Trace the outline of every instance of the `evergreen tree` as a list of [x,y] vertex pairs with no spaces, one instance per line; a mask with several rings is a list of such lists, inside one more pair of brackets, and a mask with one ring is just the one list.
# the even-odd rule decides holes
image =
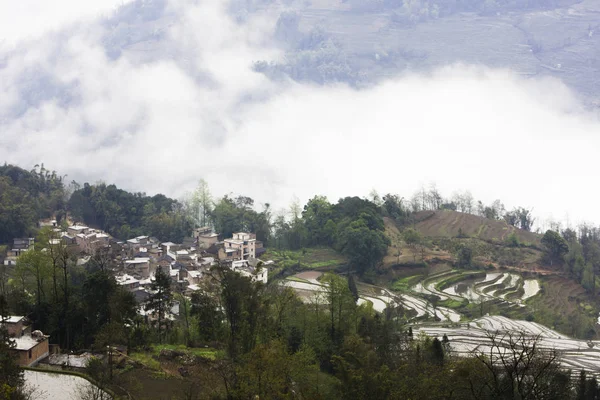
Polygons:
[[432,353],[435,364],[436,363],[441,365],[444,361],[444,352],[443,348],[442,343],[438,338],[434,338],[432,342]]
[[350,274],[348,280],[348,286],[351,293],[354,298],[355,302],[357,302],[359,298],[358,290],[356,284],[356,283],[352,274]]
[[578,400],[585,400],[586,398],[586,391],[587,383],[586,374],[585,370],[582,369],[580,372],[579,382],[578,382],[576,398]]
[[169,275],[164,272],[161,267],[158,267],[155,276],[155,278],[151,285],[151,289],[152,293],[148,299],[145,307],[146,311],[153,310],[157,319],[157,323],[159,340],[161,343],[163,338],[162,329],[162,325],[173,304],[173,298],[171,290],[171,280]]
[[16,345],[14,341],[10,337],[8,331],[3,323],[8,317],[6,297],[0,293],[0,399],[12,399],[23,384],[23,372],[17,364],[13,350]]
[[219,310],[219,305],[217,299],[214,298],[208,293],[200,291],[195,291],[191,296],[191,315],[196,317],[198,322],[199,333],[201,340],[208,341],[218,340],[222,325],[223,315]]
[[263,291],[263,287],[261,283],[252,281],[251,279],[229,269],[224,267],[217,267],[217,271],[220,275],[221,287],[221,302],[225,315],[227,323],[227,344],[229,356],[236,362],[241,356],[251,351],[255,346],[261,319],[265,310],[264,310],[261,296]]
[[593,378],[587,380],[586,387],[586,395],[585,400],[596,400],[600,399],[600,391],[598,385],[598,383],[595,377],[591,377]]

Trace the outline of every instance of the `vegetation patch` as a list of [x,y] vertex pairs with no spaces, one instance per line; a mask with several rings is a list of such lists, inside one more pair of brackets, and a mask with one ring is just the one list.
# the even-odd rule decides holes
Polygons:
[[451,298],[448,299],[443,301],[438,302],[436,305],[454,309],[459,309],[467,305],[469,302],[466,298],[461,301]]
[[470,281],[481,278],[485,278],[486,274],[485,272],[466,272],[468,273],[463,273],[459,275],[448,277],[448,278],[438,282],[436,285],[436,290],[442,291],[447,288],[457,283],[464,281]]
[[152,354],[155,356],[159,356],[163,350],[168,350],[192,355],[200,357],[211,360],[215,360],[219,358],[221,351],[211,348],[206,347],[202,348],[188,347],[182,344],[178,345],[164,344],[152,346]]
[[306,269],[332,269],[347,264],[347,258],[333,249],[325,247],[316,247],[314,248],[306,248],[299,250],[284,250],[270,249],[261,257],[266,260],[273,260],[277,266],[287,269],[301,270]]
[[407,291],[411,289],[413,287],[420,282],[423,277],[422,275],[413,275],[396,280],[393,284],[392,287],[393,290],[402,291]]
[[142,365],[142,366],[151,370],[160,370],[160,362],[155,358],[154,352],[136,352],[129,355],[129,358],[138,363]]
[[598,313],[598,308],[593,301],[581,286],[570,280],[556,276],[540,278],[541,289],[539,294],[527,300],[527,304],[535,321],[559,332],[574,337],[587,339],[595,336]]

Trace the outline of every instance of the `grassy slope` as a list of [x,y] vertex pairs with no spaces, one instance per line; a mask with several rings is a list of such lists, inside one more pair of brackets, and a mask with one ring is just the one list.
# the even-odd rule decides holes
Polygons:
[[541,246],[541,236],[535,233],[529,232],[510,226],[503,221],[497,221],[488,219],[474,215],[446,210],[438,211],[425,211],[417,213],[416,218],[416,228],[423,236],[432,237],[454,237],[458,236],[460,230],[464,234],[470,237],[480,239],[486,241],[494,241],[503,242],[511,233],[515,234],[521,243],[538,246]]
[[[524,231],[508,225],[503,221],[490,220],[485,218],[453,211],[424,211],[416,214],[414,227],[429,244],[425,248],[422,255],[421,250],[408,247],[402,240],[401,230],[393,220],[385,217],[386,233],[392,242],[384,261],[384,265],[388,267],[395,265],[407,266],[421,261],[422,257],[430,264],[452,264],[456,259],[447,246],[441,249],[438,242],[442,241],[468,244],[474,250],[477,264],[486,265],[490,264],[524,268],[528,270],[534,270],[543,267],[539,262],[541,258],[541,236],[535,233]],[[506,246],[506,240],[511,233],[515,234],[522,246],[518,248],[510,248]],[[468,238],[459,239],[459,232]]]
[[[191,393],[202,398],[209,398],[212,393],[224,391],[222,380],[213,366],[213,360],[219,356],[219,352],[208,348],[186,348],[185,346],[157,345],[147,352],[139,352],[131,354],[130,358],[139,364],[135,367],[129,367],[124,370],[116,370],[115,391],[121,393],[123,389],[132,395],[134,399],[142,399],[157,400],[177,398],[187,398]],[[187,365],[180,361],[160,359],[158,355],[162,349],[166,349],[182,351],[187,354],[202,357],[203,361]],[[189,375],[184,378],[179,372],[179,367],[184,367]]]

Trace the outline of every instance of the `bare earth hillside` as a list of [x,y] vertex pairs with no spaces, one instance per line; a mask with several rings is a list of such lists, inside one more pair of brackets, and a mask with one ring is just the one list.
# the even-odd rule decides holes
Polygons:
[[416,228],[423,236],[432,237],[454,237],[458,236],[460,231],[467,236],[480,239],[486,241],[504,241],[512,232],[516,235],[520,242],[540,246],[541,236],[535,233],[525,231],[511,226],[502,221],[497,221],[488,219],[474,215],[447,210],[441,210],[439,211],[425,211],[419,212],[416,216]]

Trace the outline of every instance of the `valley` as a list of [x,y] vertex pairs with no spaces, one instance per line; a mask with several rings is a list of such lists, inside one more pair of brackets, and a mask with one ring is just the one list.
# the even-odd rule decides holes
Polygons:
[[[400,291],[362,283],[358,284],[359,296],[358,305],[372,308],[379,313],[391,312],[399,318],[401,323],[412,327],[414,335],[424,334],[430,337],[447,338],[446,350],[450,355],[465,356],[480,353],[489,353],[492,348],[492,338],[496,335],[500,347],[509,345],[509,340],[515,335],[522,333],[530,340],[536,340],[544,351],[557,351],[562,365],[574,371],[584,368],[589,372],[600,373],[600,340],[575,339],[536,322],[517,318],[527,314],[531,319],[532,299],[542,298],[540,279],[530,278],[515,272],[490,272],[450,270],[427,277],[411,276],[403,280],[416,282],[408,291]],[[320,282],[323,273],[312,271],[294,275],[280,283],[295,290],[306,303],[326,302],[327,285]],[[513,315],[514,319],[504,315]]]

